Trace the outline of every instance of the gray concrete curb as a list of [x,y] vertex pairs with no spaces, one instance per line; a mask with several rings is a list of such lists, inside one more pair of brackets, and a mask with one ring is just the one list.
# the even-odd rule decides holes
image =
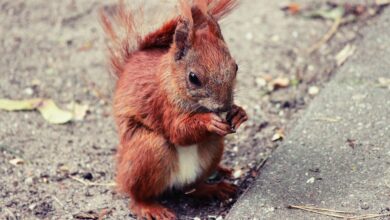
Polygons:
[[[254,185],[243,195],[231,210],[227,218],[232,220],[241,219],[329,219],[329,217],[300,210],[287,209],[288,205],[312,205],[317,207],[363,213],[390,213],[390,88],[380,88],[378,78],[390,78],[390,10],[385,10],[373,25],[363,29],[364,38],[357,48],[356,52],[346,64],[338,70],[335,77],[311,104],[283,144],[278,148],[264,166]],[[390,216],[381,218],[390,219]]]

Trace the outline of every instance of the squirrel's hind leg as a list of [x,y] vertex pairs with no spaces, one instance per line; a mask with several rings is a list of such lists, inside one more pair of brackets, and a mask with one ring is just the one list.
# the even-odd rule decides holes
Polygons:
[[177,160],[175,151],[162,135],[144,128],[138,128],[132,135],[132,137],[122,142],[118,152],[117,174],[116,179],[119,191],[126,193],[131,197],[131,210],[141,218],[152,219],[175,219],[173,213],[166,208],[153,201],[169,189],[172,174],[177,166]]

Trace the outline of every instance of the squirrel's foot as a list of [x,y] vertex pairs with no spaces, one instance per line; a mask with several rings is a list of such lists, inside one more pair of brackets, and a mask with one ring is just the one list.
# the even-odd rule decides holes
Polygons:
[[156,220],[175,220],[176,216],[173,212],[166,208],[158,204],[154,203],[133,202],[132,202],[130,206],[131,211],[136,215],[137,215],[137,219]]
[[220,165],[217,167],[217,171],[221,176],[229,178],[232,177],[233,171],[233,169],[232,168],[228,168],[221,165]]
[[219,183],[218,184],[218,188],[216,192],[215,193],[215,198],[216,196],[219,200],[224,201],[230,198],[235,194],[237,190],[237,186],[231,183],[225,182],[224,181]]
[[194,190],[187,194],[189,195],[189,196],[200,199],[209,199],[216,198],[222,201],[224,201],[230,198],[235,194],[237,190],[237,186],[233,184],[223,181],[216,184],[209,184],[203,183],[197,186]]
[[207,123],[207,128],[209,132],[219,134],[217,135],[224,136],[228,134],[233,133],[234,133],[234,130],[232,130],[230,125],[226,123],[226,121],[217,115],[213,113],[209,113],[210,119],[208,125]]
[[240,125],[244,122],[248,120],[248,117],[245,111],[242,107],[235,105],[233,105],[232,110],[228,113],[227,117],[227,121],[231,124],[232,129],[234,130],[238,129]]

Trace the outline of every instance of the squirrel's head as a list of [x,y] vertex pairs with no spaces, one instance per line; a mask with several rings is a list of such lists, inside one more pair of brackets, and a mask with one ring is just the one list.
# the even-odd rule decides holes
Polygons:
[[224,40],[217,20],[208,10],[207,0],[199,1],[191,8],[182,3],[182,10],[183,14],[178,20],[171,47],[172,63],[172,72],[176,88],[182,97],[184,94],[185,103],[193,108],[197,108],[215,112],[222,112],[230,110],[233,103],[233,93],[236,81],[236,76],[238,68],[237,64],[232,57]]

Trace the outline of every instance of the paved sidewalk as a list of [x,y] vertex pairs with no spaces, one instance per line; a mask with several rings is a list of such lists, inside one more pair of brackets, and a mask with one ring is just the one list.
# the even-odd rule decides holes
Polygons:
[[226,219],[331,219],[328,217],[299,210],[288,209],[287,205],[306,205],[310,204],[317,207],[364,213],[388,213],[390,209],[390,88],[380,88],[378,81],[381,77],[390,78],[390,10],[386,9],[372,26],[366,27],[364,31],[365,36],[361,43],[356,45],[357,51],[344,66],[340,68],[333,79],[310,105],[282,145],[275,152],[262,169],[255,184],[248,190],[236,204]]

